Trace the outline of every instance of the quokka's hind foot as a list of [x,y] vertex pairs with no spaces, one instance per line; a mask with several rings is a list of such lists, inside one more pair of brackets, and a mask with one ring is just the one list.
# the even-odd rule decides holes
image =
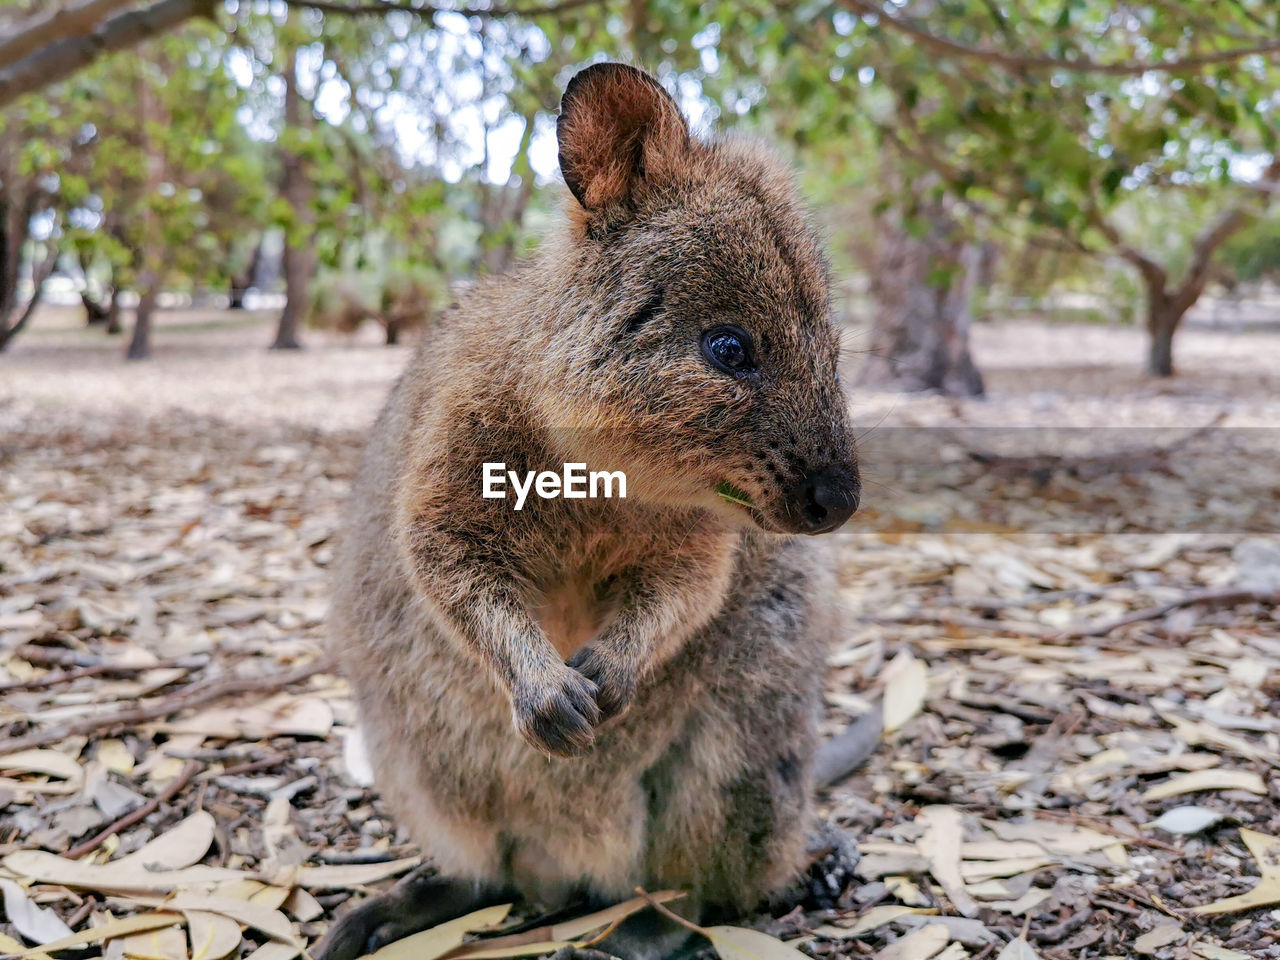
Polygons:
[[315,960],[355,960],[386,945],[464,914],[508,899],[506,891],[466,881],[436,875],[432,868],[423,865],[410,873],[388,891],[365,900],[339,917],[312,953]]
[[860,858],[852,834],[830,823],[823,823],[810,835],[806,850],[811,859],[809,868],[793,888],[780,898],[781,906],[788,907],[799,905],[808,910],[835,908],[846,891],[859,881],[856,871]]
[[561,958],[558,954],[556,960],[642,960],[691,960],[698,954],[700,946],[706,943],[705,939],[692,933],[688,929],[653,910],[647,910],[627,918],[615,930],[602,940],[588,953]]

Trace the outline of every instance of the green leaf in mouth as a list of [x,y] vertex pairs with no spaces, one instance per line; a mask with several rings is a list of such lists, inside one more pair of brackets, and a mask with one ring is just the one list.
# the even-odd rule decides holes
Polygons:
[[747,507],[753,506],[749,495],[729,482],[723,481],[717,485],[716,490],[717,494],[727,502],[738,504]]

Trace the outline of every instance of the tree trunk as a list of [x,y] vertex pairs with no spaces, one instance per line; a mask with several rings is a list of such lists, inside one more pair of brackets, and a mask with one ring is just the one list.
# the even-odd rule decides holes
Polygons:
[[94,298],[90,285],[90,278],[91,264],[89,258],[83,251],[79,251],[76,258],[82,277],[83,287],[80,293],[80,298],[86,314],[86,326],[105,324],[109,308],[107,304]]
[[[1174,375],[1173,340],[1182,319],[1198,300],[1214,272],[1214,256],[1224,243],[1262,213],[1264,206],[1251,209],[1232,205],[1206,225],[1192,242],[1190,263],[1179,285],[1171,286],[1168,270],[1155,260],[1126,242],[1118,229],[1098,214],[1094,216],[1094,224],[1119,254],[1137,270],[1146,291],[1147,328],[1149,336],[1147,370],[1151,376],[1166,378]],[[1263,182],[1273,187],[1280,179],[1280,155],[1275,155],[1263,173]]]
[[[0,352],[4,351],[12,340],[24,329],[34,314],[43,297],[45,283],[56,267],[58,259],[57,247],[52,247],[43,263],[31,263],[32,294],[20,312],[16,301],[16,278],[11,289],[6,289],[0,300]],[[10,319],[16,312],[18,317],[11,324]]]
[[109,335],[117,335],[123,332],[123,324],[121,318],[121,310],[119,290],[114,283],[114,271],[113,274],[113,282],[110,294],[110,300],[107,311],[105,333]]
[[[516,249],[525,215],[534,191],[534,172],[528,155],[536,122],[536,111],[531,111],[523,117],[525,125],[513,165],[511,178],[505,187],[483,184],[481,213],[480,264],[489,273],[499,273],[508,269],[516,258]],[[518,188],[514,182],[518,176],[520,182]]]
[[[283,152],[283,177],[282,194],[290,208],[293,218],[286,233],[283,257],[283,270],[285,277],[286,301],[271,349],[301,349],[297,332],[308,312],[311,276],[314,269],[314,256],[310,248],[310,226],[312,222],[310,206],[310,184],[303,156],[286,148]],[[297,48],[290,51],[284,75],[285,89],[284,112],[286,126],[297,130],[303,122],[302,102],[297,85]]]
[[1173,346],[1174,336],[1182,318],[1183,314],[1164,292],[1148,292],[1147,323],[1149,342],[1147,369],[1150,376],[1163,378],[1172,377],[1175,372],[1173,360]]
[[43,281],[37,283],[30,299],[14,323],[10,326],[8,314],[0,315],[0,352],[4,351],[20,331],[25,327],[41,301],[43,292]]
[[870,286],[876,305],[868,359],[861,374],[863,383],[908,391],[936,391],[952,395],[983,396],[984,382],[970,354],[971,303],[981,264],[982,250],[961,236],[958,225],[940,204],[929,204],[921,208],[916,217],[929,225],[924,237],[911,236],[897,213],[887,213],[881,220]]
[[136,309],[133,330],[126,354],[126,360],[140,360],[149,358],[151,354],[150,339],[152,320],[158,298],[158,285],[149,283],[143,290]]
[[87,290],[81,292],[80,297],[86,313],[86,326],[93,326],[105,324],[108,318],[110,310],[109,304],[105,305],[95,300]]
[[390,346],[398,345],[401,326],[401,321],[397,319],[387,319],[385,323],[385,345]]
[[263,252],[263,243],[261,238],[255,246],[248,263],[242,272],[232,275],[229,282],[229,310],[243,310],[246,294],[256,283]]
[[311,268],[311,259],[309,252],[290,244],[284,251],[283,263],[286,291],[286,301],[270,350],[301,349],[298,332],[307,309]]

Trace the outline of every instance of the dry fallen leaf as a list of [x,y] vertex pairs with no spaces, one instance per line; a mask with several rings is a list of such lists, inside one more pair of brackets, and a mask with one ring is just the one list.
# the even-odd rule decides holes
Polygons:
[[38,945],[43,945],[72,935],[71,929],[50,909],[41,908],[28,898],[27,893],[16,883],[11,880],[0,878],[0,893],[2,893],[6,919],[26,939]]
[[106,739],[99,742],[94,755],[95,759],[110,771],[126,776],[132,774],[136,763],[132,754],[120,739]]
[[997,956],[996,960],[1040,960],[1039,957],[1023,937],[1019,936],[1006,945]]
[[1133,945],[1134,952],[1144,955],[1151,955],[1161,948],[1179,941],[1186,936],[1181,924],[1175,921],[1165,921],[1136,939]]
[[894,905],[882,905],[871,908],[861,915],[853,926],[847,928],[828,924],[815,928],[815,932],[831,939],[842,939],[855,937],[887,924],[898,918],[909,915],[935,915],[938,910]]
[[167,927],[181,922],[182,918],[179,914],[168,912],[161,912],[137,915],[109,921],[104,925],[90,928],[33,949],[24,951],[17,956],[31,958],[41,951],[50,953],[84,945],[106,941],[139,932]]
[[966,884],[980,882],[997,878],[1010,877],[1039,870],[1052,864],[1052,859],[1042,856],[1006,860],[990,861],[965,861],[960,867],[962,878]]
[[1242,840],[1258,862],[1261,877],[1257,885],[1247,893],[1194,908],[1194,912],[1204,915],[1209,915],[1235,912],[1280,903],[1280,837],[1271,837],[1258,832],[1242,828],[1240,834]]
[[963,826],[960,812],[954,808],[943,806],[931,806],[923,808],[916,820],[925,830],[916,844],[919,853],[928,861],[930,871],[942,887],[958,911],[966,917],[974,917],[980,908],[967,890],[961,873],[960,854],[963,835]]
[[1003,839],[1009,841],[1031,841],[1049,853],[1060,856],[1077,857],[1097,850],[1101,850],[1117,842],[1117,837],[1099,831],[1070,824],[1039,820],[1020,823],[1005,821],[984,820],[982,824]]
[[381,960],[436,960],[460,946],[468,933],[493,928],[500,925],[506,918],[511,908],[510,903],[482,909],[404,938],[388,945],[367,956]]
[[898,729],[920,712],[925,701],[927,690],[927,668],[924,662],[913,657],[909,651],[904,650],[884,668],[885,688],[882,710],[883,732],[888,734]]
[[[530,941],[526,939],[523,944],[504,947],[485,946],[495,941],[486,940],[472,948],[465,947],[448,953],[449,960],[463,960],[502,960],[500,958],[539,957],[556,952],[567,947],[577,946],[571,941]],[[424,960],[420,955],[400,955],[400,960]],[[430,960],[433,954],[426,954],[426,960]]]
[[35,881],[100,892],[129,895],[172,891],[185,886],[198,886],[239,879],[242,875],[236,870],[202,865],[197,865],[178,870],[150,872],[135,864],[128,870],[115,865],[98,865],[73,861],[40,851],[18,851],[6,857],[2,862],[5,867],[18,875]]
[[216,825],[213,817],[207,811],[197,811],[133,853],[108,863],[109,868],[123,870],[158,871],[177,870],[194,865],[203,858],[214,840]]
[[940,925],[927,925],[897,940],[874,955],[874,960],[930,960],[946,947],[950,940],[950,935],[946,928]]
[[278,911],[258,904],[237,899],[181,893],[168,900],[166,907],[184,911],[193,910],[219,914],[244,925],[252,927],[277,940],[287,943],[294,943],[297,939],[293,926],[286,916]]
[[296,887],[289,892],[282,905],[285,910],[297,920],[304,923],[321,917],[324,913],[324,909],[312,895],[300,887]]
[[178,926],[169,926],[128,935],[118,939],[124,956],[133,960],[188,960],[186,933]]
[[421,862],[420,858],[411,857],[379,863],[350,865],[302,866],[296,869],[296,883],[311,890],[322,889],[344,889],[363,886],[404,873]]
[[805,954],[775,938],[754,929],[731,926],[712,926],[703,930],[712,943],[722,960],[807,960]]
[[625,918],[649,907],[653,903],[665,903],[685,896],[683,892],[667,890],[633,898],[592,914],[507,936],[491,938],[463,948],[450,956],[473,958],[519,957],[544,954],[572,945],[582,946]]
[[1152,802],[1183,794],[1205,791],[1237,789],[1263,796],[1267,794],[1267,788],[1261,777],[1252,771],[1239,771],[1214,769],[1190,773],[1172,778],[1145,791],[1140,798],[1144,801]]
[[246,956],[243,960],[293,960],[302,953],[302,948],[294,944],[288,944],[277,941],[269,941]]
[[1201,942],[1194,942],[1191,947],[1193,954],[1206,960],[1254,960],[1250,956],[1239,951],[1228,949],[1216,944]]
[[1182,835],[1194,834],[1205,830],[1221,821],[1223,817],[1222,813],[1208,808],[1197,806],[1181,806],[1169,810],[1153,821],[1142,825],[1142,829],[1158,829],[1170,833]]
[[[16,955],[23,954],[26,949],[23,944],[0,931],[0,954],[9,954]],[[47,954],[37,952],[26,954],[28,960],[52,960]]]
[[192,960],[219,960],[238,948],[242,939],[241,927],[235,920],[220,914],[196,910],[184,910],[183,914],[186,920]]
[[1050,897],[1053,891],[1039,888],[1031,888],[1021,897],[1016,900],[994,900],[986,901],[984,905],[988,908],[996,911],[1008,913],[1015,916],[1019,916],[1029,913]]
[[0,778],[0,787],[45,794],[71,794],[80,790],[84,782],[84,770],[75,759],[55,750],[33,749],[10,754],[0,758],[0,771],[20,772],[49,775],[60,779],[52,781],[35,781]]
[[550,928],[550,940],[577,940],[601,929],[619,922],[636,913],[649,908],[652,903],[665,903],[684,898],[685,894],[674,890],[663,890],[642,897],[638,896],[586,916],[554,924]]

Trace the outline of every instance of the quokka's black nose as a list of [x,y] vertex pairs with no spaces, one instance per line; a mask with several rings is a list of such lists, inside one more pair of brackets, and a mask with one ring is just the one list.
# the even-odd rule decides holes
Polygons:
[[826,468],[807,474],[793,490],[791,512],[801,532],[809,534],[820,534],[832,531],[843,525],[857,509],[859,501],[860,483],[858,475],[842,468]]

